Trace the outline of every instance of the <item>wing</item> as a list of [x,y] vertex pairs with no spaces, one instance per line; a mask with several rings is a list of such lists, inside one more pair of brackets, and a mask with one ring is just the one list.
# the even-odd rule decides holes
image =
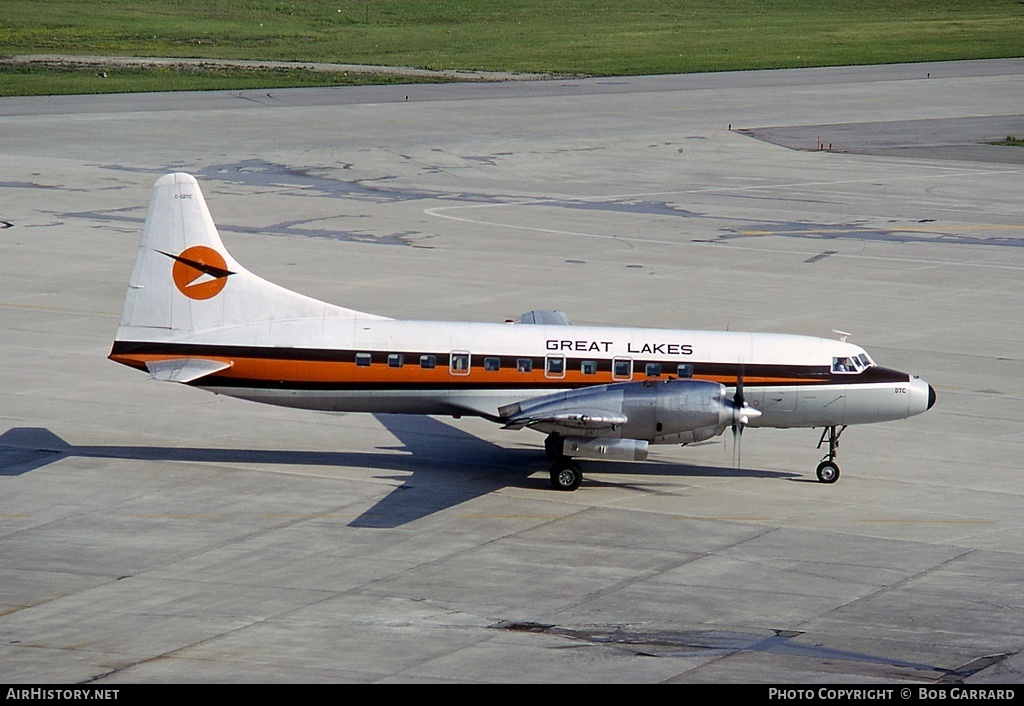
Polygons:
[[499,408],[498,412],[507,429],[518,429],[543,425],[546,430],[554,427],[568,431],[593,430],[614,430],[628,423],[628,417],[623,411],[623,385],[601,385],[595,387],[568,391],[525,400]]
[[723,385],[711,381],[688,379],[662,379],[607,384],[575,389],[524,400],[498,408],[499,418],[508,429],[531,428],[543,432],[594,438],[628,438],[661,443],[691,443],[716,436],[731,424],[746,423],[760,412],[732,399]]
[[519,429],[543,424],[553,426],[561,427],[567,430],[598,429],[606,429],[613,430],[627,423],[629,419],[624,415],[594,410],[589,412],[538,413],[520,414],[509,419],[503,428],[510,429]]

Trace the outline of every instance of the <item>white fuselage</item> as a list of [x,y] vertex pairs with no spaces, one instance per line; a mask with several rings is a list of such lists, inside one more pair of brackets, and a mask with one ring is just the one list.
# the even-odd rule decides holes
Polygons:
[[227,330],[193,331],[181,340],[139,345],[133,357],[142,362],[169,357],[213,357],[231,363],[224,373],[198,381],[196,385],[215,392],[265,403],[327,411],[473,415],[497,419],[499,408],[517,401],[586,386],[685,377],[716,381],[733,389],[742,378],[747,402],[762,413],[749,424],[761,427],[811,427],[869,423],[900,419],[928,409],[930,388],[922,380],[870,364],[836,372],[836,360],[856,360],[866,355],[859,346],[836,340],[784,334],[668,330],[664,329],[413,321],[372,318],[296,318]]

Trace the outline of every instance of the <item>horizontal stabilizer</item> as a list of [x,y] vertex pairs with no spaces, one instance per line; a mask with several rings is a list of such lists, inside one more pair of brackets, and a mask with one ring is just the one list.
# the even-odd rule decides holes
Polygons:
[[145,366],[154,380],[170,382],[189,383],[231,367],[231,363],[220,361],[196,358],[180,358],[174,359],[147,362]]

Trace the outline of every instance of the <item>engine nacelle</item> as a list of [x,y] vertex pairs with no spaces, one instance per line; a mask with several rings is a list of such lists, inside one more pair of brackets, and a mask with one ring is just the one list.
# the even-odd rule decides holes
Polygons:
[[724,385],[710,381],[669,379],[628,384],[624,392],[622,411],[629,421],[622,427],[622,435],[631,438],[647,439],[653,443],[691,443],[711,438],[722,433],[733,421],[733,405]]
[[691,443],[711,438],[721,433],[733,422],[736,415],[734,402],[727,394],[725,386],[715,382],[689,379],[664,379],[604,385],[573,390],[542,398],[526,409],[517,404],[498,410],[513,429],[526,425],[539,431],[582,439],[633,439],[656,443]]

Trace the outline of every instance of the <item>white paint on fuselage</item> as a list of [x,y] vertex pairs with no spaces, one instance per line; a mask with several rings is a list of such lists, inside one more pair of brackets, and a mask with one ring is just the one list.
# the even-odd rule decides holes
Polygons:
[[350,319],[323,317],[280,320],[257,324],[197,331],[164,339],[170,342],[218,345],[400,352],[446,353],[453,351],[467,351],[475,355],[539,357],[550,355],[599,360],[621,357],[661,362],[809,366],[830,366],[834,357],[856,356],[865,352],[860,346],[836,340],[789,334],[656,329],[597,326],[558,326],[463,322]]
[[[664,375],[675,375],[675,364],[731,364],[829,368],[834,357],[851,357],[865,353],[861,347],[844,341],[786,334],[576,326],[557,326],[326,318],[317,320],[297,319],[191,335],[186,342],[241,346],[251,345],[299,348],[373,352],[413,352],[441,354],[457,351],[483,355],[539,358],[551,355],[598,361],[626,358],[665,363]],[[901,419],[927,410],[929,386],[917,378],[905,383],[858,383],[859,374],[850,374],[850,384],[759,385],[755,382],[745,382],[745,399],[763,414],[750,422],[753,427],[812,427],[880,422]],[[453,376],[450,389],[411,389],[404,386],[327,390],[240,388],[207,388],[217,392],[265,403],[326,411],[455,415],[477,415],[497,420],[498,407],[568,389],[569,385],[540,388],[472,389],[458,386],[459,376]],[[634,369],[632,381],[646,380],[642,369]],[[614,382],[603,375],[595,376],[594,385]]]

